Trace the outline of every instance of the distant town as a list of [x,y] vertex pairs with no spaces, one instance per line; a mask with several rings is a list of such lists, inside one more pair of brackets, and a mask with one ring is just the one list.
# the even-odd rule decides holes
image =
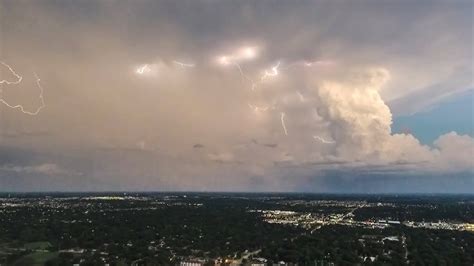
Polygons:
[[474,196],[466,195],[341,195],[210,193],[53,193],[49,194],[0,194],[0,265],[178,265],[182,266],[225,265],[378,265],[386,264],[431,265],[441,264],[458,265],[472,265],[474,261]]

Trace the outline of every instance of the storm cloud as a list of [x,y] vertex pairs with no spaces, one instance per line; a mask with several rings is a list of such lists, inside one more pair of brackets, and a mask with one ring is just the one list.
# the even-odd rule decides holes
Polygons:
[[[423,145],[412,134],[394,134],[391,129],[393,113],[412,113],[422,111],[446,97],[472,88],[472,1],[421,1],[416,3],[368,1],[16,1],[0,0],[0,58],[24,78],[20,84],[1,84],[1,99],[33,111],[41,103],[34,73],[41,79],[46,107],[35,117],[0,104],[0,190],[60,189],[65,190],[241,190],[294,191],[310,186],[330,190],[348,178],[366,183],[369,175],[387,179],[400,177],[461,176],[465,179],[473,174],[474,141],[472,137],[452,132],[441,136],[431,145]],[[0,79],[11,80],[16,77],[5,67],[0,67]]]

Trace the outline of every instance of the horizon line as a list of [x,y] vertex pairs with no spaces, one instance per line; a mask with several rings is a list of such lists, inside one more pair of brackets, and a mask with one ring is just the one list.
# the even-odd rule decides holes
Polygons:
[[205,191],[167,190],[160,191],[158,190],[152,190],[148,191],[144,190],[113,190],[91,191],[84,190],[84,191],[79,190],[75,191],[68,191],[53,190],[49,191],[0,191],[0,195],[7,194],[60,194],[58,193],[67,194],[76,194],[80,193],[87,194],[99,194],[101,193],[105,194],[109,193],[114,194],[126,194],[130,193],[141,194],[155,193],[170,194],[183,194],[187,193],[196,194],[222,194],[220,193],[229,194],[294,194],[331,195],[470,195],[474,196],[474,192],[368,192],[364,193],[360,192],[316,192],[300,191],[302,192],[294,191]]

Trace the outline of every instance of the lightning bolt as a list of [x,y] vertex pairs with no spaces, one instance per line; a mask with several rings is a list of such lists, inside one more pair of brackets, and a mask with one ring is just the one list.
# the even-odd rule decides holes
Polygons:
[[289,136],[288,135],[287,128],[286,129],[285,120],[285,113],[283,112],[281,112],[280,118],[283,130],[284,130],[285,135]]
[[323,138],[319,136],[315,135],[314,134],[313,138],[325,144],[334,144],[335,142],[336,141],[332,141],[326,140]]
[[172,62],[177,65],[183,68],[187,68],[185,67],[190,68],[195,67],[195,64],[189,63],[184,63],[179,61],[173,60]]
[[240,64],[236,61],[235,56],[220,56],[218,60],[219,63],[225,66],[227,65],[231,65],[237,68],[241,77],[243,83],[246,79],[251,85],[251,90],[254,90],[256,86],[256,84],[253,79],[252,79],[247,75],[244,72]]
[[244,73],[239,63],[233,62],[232,64],[238,69],[242,79],[243,81],[244,79],[250,82],[251,84],[251,90],[255,90],[255,89],[257,85],[254,81],[253,79],[252,79]]
[[21,83],[22,79],[22,77],[18,74],[7,64],[1,61],[0,60],[0,64],[1,64],[7,68],[17,79],[16,81],[0,80],[0,84],[14,85],[17,84]]
[[243,75],[243,73],[239,65],[237,65],[241,73],[245,78],[251,82],[251,90],[255,90],[259,84],[266,80],[267,78],[277,76],[279,73],[278,69],[280,65],[280,61],[277,61],[279,62],[275,65],[271,67],[270,72],[269,70],[265,70],[264,74],[260,77],[259,81],[256,82],[247,76]]
[[328,60],[317,60],[315,61],[297,61],[290,64],[283,68],[284,69],[288,69],[297,66],[311,67],[316,66],[328,66],[336,64],[332,61]]
[[265,70],[264,74],[261,76],[258,82],[253,81],[252,79],[247,76],[243,74],[241,67],[237,64],[238,67],[241,73],[246,79],[250,81],[252,86],[251,87],[252,90],[255,90],[260,83],[264,82],[267,78],[277,76],[279,73],[278,68],[279,70],[280,65],[280,61],[278,61],[277,64],[271,67],[270,70]]
[[[9,108],[13,109],[17,109],[21,111],[22,113],[27,115],[34,116],[38,115],[43,108],[46,107],[43,94],[44,94],[44,90],[40,82],[40,79],[38,75],[34,71],[34,75],[36,79],[36,82],[37,86],[40,90],[39,98],[41,103],[39,107],[34,111],[30,111],[26,110],[24,106],[19,104],[17,105],[13,105],[9,103],[2,97],[0,97],[0,102]],[[3,65],[9,69],[9,71],[18,79],[15,81],[2,80],[1,79],[0,84],[8,84],[6,85],[20,84],[22,80],[22,77],[18,74],[7,64],[3,62],[0,62]],[[0,93],[2,93],[1,89]]]
[[[278,61],[275,65],[270,68],[270,70],[265,70],[264,73],[260,78],[258,82],[253,82],[252,80],[252,90],[254,90],[258,84],[266,80],[267,78],[272,77],[278,76],[280,72],[279,69],[286,70],[298,65],[302,65],[307,67],[311,67],[314,65],[325,65],[323,66],[335,64],[331,61],[315,61],[311,62],[303,61],[303,63],[299,62],[295,62],[288,65],[284,67],[280,67],[281,65],[281,61]],[[298,92],[297,92],[302,102],[304,101],[304,97]]]
[[256,82],[246,74],[244,72],[239,62],[244,61],[251,60],[257,57],[257,52],[258,48],[256,47],[243,47],[238,51],[233,53],[233,54],[221,56],[218,58],[218,62],[223,65],[232,65],[237,68],[240,74],[242,81],[242,82],[247,81],[251,84],[251,90],[255,90],[256,86],[257,86],[257,82]]

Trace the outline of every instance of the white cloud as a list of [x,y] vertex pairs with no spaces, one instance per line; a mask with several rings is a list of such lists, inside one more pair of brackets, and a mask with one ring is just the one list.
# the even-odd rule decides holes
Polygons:
[[435,169],[457,171],[473,171],[474,167],[474,140],[472,137],[465,135],[459,135],[455,132],[450,132],[439,137],[439,138],[433,142],[437,149],[435,165]]
[[14,172],[19,174],[34,175],[58,176],[79,176],[83,174],[75,171],[65,169],[58,165],[53,163],[43,163],[45,164],[32,165],[28,166],[8,165],[0,166],[0,171],[10,172]]

